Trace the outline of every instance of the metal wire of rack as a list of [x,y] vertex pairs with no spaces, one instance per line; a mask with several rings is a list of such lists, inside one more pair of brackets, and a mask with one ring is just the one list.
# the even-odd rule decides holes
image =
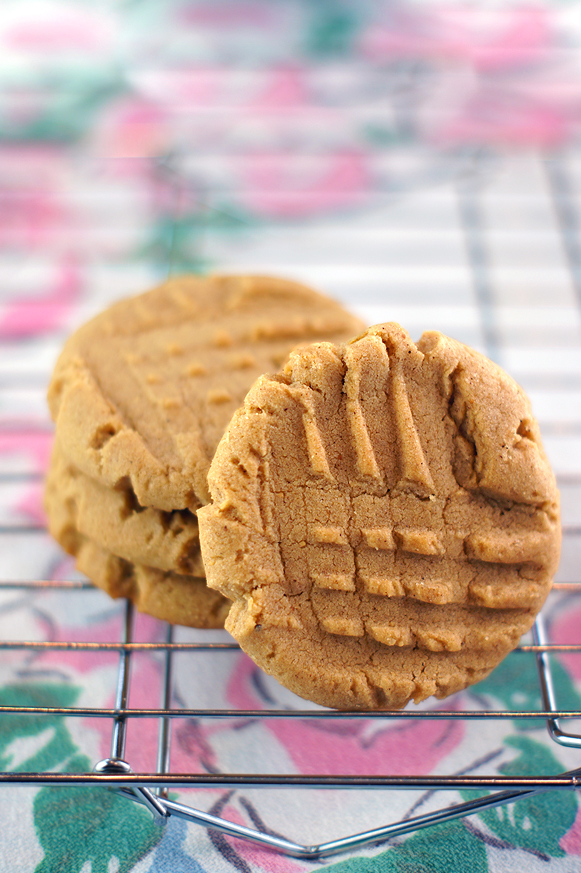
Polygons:
[[[242,774],[205,773],[201,774],[173,773],[169,771],[172,725],[175,720],[191,718],[243,720],[251,718],[329,720],[347,719],[508,720],[545,721],[550,735],[557,744],[581,749],[581,735],[564,729],[562,720],[581,719],[581,711],[559,709],[555,694],[551,665],[551,654],[581,652],[581,644],[549,644],[544,619],[539,615],[533,630],[533,644],[518,646],[517,653],[534,655],[537,664],[542,705],[538,711],[498,710],[407,710],[403,712],[351,712],[275,709],[265,710],[172,708],[172,658],[175,652],[219,652],[239,649],[235,643],[181,643],[173,641],[173,628],[168,625],[163,643],[138,643],[132,639],[133,606],[126,603],[123,637],[117,642],[105,643],[22,640],[0,642],[0,649],[110,651],[119,653],[115,704],[112,708],[29,706],[0,706],[0,715],[13,714],[32,716],[93,717],[108,719],[111,724],[111,757],[96,763],[91,773],[1,772],[0,783],[71,786],[98,785],[117,789],[125,796],[146,806],[160,821],[174,816],[297,858],[323,858],[522,799],[543,791],[581,789],[581,767],[555,776],[542,774],[532,777],[451,775],[447,776],[324,775]],[[445,790],[475,789],[492,793],[422,815],[319,844],[305,845],[245,826],[169,799],[168,787],[207,787],[238,788],[242,786],[263,787],[292,787]],[[131,657],[138,651],[159,652],[164,658],[162,705],[155,710],[129,707]],[[154,773],[134,773],[125,758],[127,725],[132,719],[155,718],[159,721],[157,767]],[[93,588],[89,582],[44,581],[1,583],[0,589],[15,588],[24,590],[58,588],[73,592]],[[581,584],[557,583],[554,590],[581,593]]]
[[[550,641],[542,614],[534,626],[532,643],[519,645],[514,657],[532,657],[536,662],[542,706],[539,710],[443,709],[430,710],[412,709],[401,712],[342,712],[306,709],[228,709],[190,708],[176,705],[173,692],[175,655],[187,652],[193,659],[203,651],[218,659],[223,652],[239,650],[237,644],[221,642],[175,642],[174,629],[167,625],[162,642],[142,642],[134,640],[134,616],[131,604],[126,603],[122,636],[112,643],[8,639],[0,642],[0,650],[45,653],[51,650],[118,653],[115,701],[113,707],[77,706],[0,706],[0,719],[9,714],[30,717],[96,718],[108,721],[111,729],[110,755],[87,773],[11,771],[0,773],[0,784],[77,786],[90,785],[111,788],[147,808],[162,822],[173,816],[299,858],[319,859],[368,845],[548,791],[569,791],[581,788],[581,767],[554,776],[543,773],[526,777],[469,774],[399,776],[377,775],[308,775],[260,773],[175,773],[171,767],[172,730],[178,720],[198,718],[239,722],[249,719],[306,719],[312,721],[368,719],[391,720],[506,721],[512,719],[546,726],[554,743],[574,749],[581,749],[581,735],[566,726],[581,717],[581,711],[560,708],[556,695],[552,666],[555,655],[581,652],[581,643],[563,645]],[[169,798],[169,788],[314,788],[452,791],[474,789],[484,793],[478,798],[317,844],[303,844],[278,836],[261,827],[251,828]],[[482,238],[482,222],[477,191],[466,186],[458,191],[459,212],[462,219],[468,261],[472,272],[483,337],[488,354],[495,359],[501,345],[489,266]],[[551,164],[549,180],[566,257],[578,302],[581,307],[581,256],[574,210],[558,162]],[[140,651],[158,655],[164,664],[160,707],[140,708],[129,705],[132,661]],[[130,723],[140,719],[158,720],[158,746],[156,768],[150,772],[133,772],[127,752],[127,730]],[[40,592],[55,589],[73,595],[94,588],[89,582],[56,580],[6,581],[0,581],[0,591]],[[39,524],[15,522],[2,525],[0,533],[25,535],[43,530]],[[581,582],[555,584],[557,595],[581,596]],[[581,476],[561,474],[560,485],[581,487]],[[581,527],[569,523],[564,529],[565,539],[581,538]],[[29,475],[4,471],[0,476],[1,484]],[[8,380],[0,388],[12,386]]]

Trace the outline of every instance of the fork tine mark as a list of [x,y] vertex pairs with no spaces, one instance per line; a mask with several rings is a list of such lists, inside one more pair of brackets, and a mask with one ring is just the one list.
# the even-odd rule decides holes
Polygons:
[[469,560],[477,560],[491,563],[512,564],[542,562],[547,550],[547,544],[551,542],[552,532],[538,531],[516,533],[512,531],[507,533],[496,531],[483,534],[471,534],[464,540],[464,548]]
[[372,623],[366,623],[366,631],[376,640],[382,644],[389,647],[406,647],[411,646],[414,642],[414,637],[410,629],[406,627],[399,627],[388,625],[383,625]]
[[375,550],[388,551],[394,551],[396,547],[392,529],[387,527],[379,527],[375,528],[362,528],[361,532],[366,546]]
[[323,439],[316,415],[313,399],[309,390],[295,389],[294,392],[302,405],[303,411],[302,419],[305,433],[307,452],[312,472],[329,480],[334,481],[329,465]]
[[[346,404],[347,418],[352,437],[352,442],[355,452],[357,469],[360,476],[381,480],[381,472],[379,468],[370,437],[360,396],[362,373],[362,364],[361,357],[356,353],[360,350],[361,342],[353,346],[347,346],[344,355],[345,363],[347,368],[344,379],[344,387],[347,399]],[[377,350],[385,359],[385,369],[387,374],[389,366],[387,355],[384,344],[380,341],[373,338],[372,348],[377,357]],[[370,338],[365,344],[370,347]]]
[[413,490],[418,490],[421,497],[435,493],[435,488],[412,415],[401,362],[395,355],[391,357],[391,392],[392,396],[395,422],[399,437],[400,477],[398,488],[406,491],[411,485]]
[[444,547],[439,537],[434,531],[417,529],[396,529],[394,533],[397,544],[402,551],[429,556],[442,556],[444,553]]

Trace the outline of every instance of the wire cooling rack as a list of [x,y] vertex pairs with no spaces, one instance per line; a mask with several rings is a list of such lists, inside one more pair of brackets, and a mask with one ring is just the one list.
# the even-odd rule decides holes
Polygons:
[[[172,724],[183,718],[228,719],[234,722],[252,719],[292,719],[327,720],[352,719],[411,720],[508,720],[545,721],[551,738],[560,745],[581,749],[581,735],[562,727],[572,719],[581,719],[581,711],[559,709],[555,694],[550,657],[558,653],[581,653],[581,644],[549,644],[542,614],[536,619],[532,644],[519,646],[514,655],[533,655],[537,663],[542,709],[533,711],[460,710],[407,710],[403,712],[341,712],[326,710],[270,710],[172,708],[173,654],[188,651],[193,658],[202,651],[210,651],[218,658],[221,652],[239,649],[235,643],[174,643],[172,627],[168,625],[164,642],[146,643],[133,641],[133,606],[126,603],[123,636],[116,642],[105,643],[22,640],[0,642],[0,649],[37,650],[113,651],[119,653],[115,703],[113,708],[25,706],[0,706],[0,718],[7,714],[26,716],[94,717],[107,719],[111,729],[111,757],[96,763],[91,773],[71,773],[5,772],[0,775],[0,783],[73,786],[96,785],[111,787],[145,806],[163,822],[172,815],[298,858],[322,858],[522,799],[547,790],[569,790],[581,788],[581,768],[553,776],[542,774],[530,777],[450,775],[446,776],[324,775],[228,774],[216,773],[192,774],[169,772]],[[303,845],[258,829],[252,829],[168,798],[169,787],[206,787],[239,788],[243,786],[258,788],[286,787],[448,790],[474,789],[492,792],[481,797],[422,815],[319,844]],[[164,659],[162,704],[157,710],[128,707],[132,656],[138,651],[158,652]],[[154,718],[159,719],[157,767],[154,773],[134,773],[125,758],[127,726],[131,719]],[[57,588],[72,593],[93,588],[89,582],[43,581],[2,583],[0,589],[15,588],[23,590]],[[557,583],[554,591],[581,596],[581,584]]]
[[[513,720],[537,726],[545,724],[554,743],[575,749],[581,748],[581,711],[561,707],[555,693],[554,666],[557,657],[581,652],[581,641],[566,645],[550,639],[550,629],[542,615],[536,622],[531,639],[524,641],[510,658],[534,659],[538,670],[541,707],[534,710],[490,710],[479,697],[474,709],[458,709],[453,697],[447,709],[410,708],[402,712],[355,713],[310,709],[234,709],[186,708],[174,694],[176,656],[187,653],[194,671],[203,654],[214,662],[239,648],[234,642],[177,642],[175,629],[167,626],[162,640],[144,643],[135,638],[135,617],[130,603],[125,608],[122,634],[112,642],[53,641],[17,638],[0,641],[2,652],[47,654],[51,651],[119,654],[114,705],[110,709],[91,706],[0,706],[0,719],[11,715],[41,719],[54,717],[102,719],[111,730],[110,754],[87,773],[10,771],[0,774],[1,784],[80,786],[106,786],[147,807],[162,822],[173,816],[300,858],[322,858],[545,792],[574,790],[581,787],[581,767],[555,776],[544,773],[526,777],[469,774],[394,776],[369,773],[365,775],[312,775],[264,773],[178,773],[171,766],[172,732],[183,719],[225,720],[239,726],[251,719],[306,719],[317,722],[367,719],[404,724],[413,720],[499,722]],[[523,313],[529,317],[534,308],[513,313],[518,294],[500,291],[498,265],[491,256],[494,207],[504,216],[524,204],[531,237],[541,245],[551,233],[559,245],[558,266],[566,275],[569,288],[556,303],[562,320],[538,322],[544,336],[551,335],[551,350],[568,343],[578,355],[578,336],[568,330],[581,311],[581,248],[577,205],[568,164],[559,157],[534,165],[536,183],[515,196],[503,194],[493,208],[477,185],[453,183],[448,193],[455,201],[459,223],[440,238],[446,245],[458,237],[472,289],[471,306],[453,295],[428,298],[414,291],[418,216],[426,213],[414,211],[409,229],[396,209],[393,232],[400,240],[409,230],[412,255],[407,268],[409,299],[404,315],[418,316],[417,327],[435,326],[477,346],[513,371],[526,356],[506,342],[506,318],[513,317],[514,336],[518,339]],[[264,827],[251,828],[169,798],[171,788],[243,788],[312,788],[441,791],[478,790],[481,797],[329,841],[306,845],[283,838]],[[571,509],[581,492],[581,474],[563,456],[576,456],[581,428],[581,415],[571,413],[566,420],[541,409],[542,432],[559,462],[558,481]],[[163,682],[159,708],[138,708],[130,704],[132,662],[144,651],[161,659]],[[550,394],[576,398],[577,380],[565,354],[562,365],[514,373],[527,391],[542,399]],[[564,526],[565,560],[561,578],[575,578],[573,582],[558,581],[551,597],[581,604],[581,583],[577,574],[581,530],[575,510]],[[142,719],[158,720],[157,762],[150,772],[133,772],[127,739],[129,726]],[[8,348],[7,367],[0,366],[0,398],[10,411],[15,391],[34,391],[45,384],[47,373],[9,367],[19,352],[14,344]],[[8,581],[4,574],[0,595],[19,591],[23,597],[50,591],[66,592],[74,611],[74,598],[94,587],[87,581],[46,580]],[[401,297],[364,290],[360,309],[370,322],[398,318],[414,333],[414,329],[399,312]],[[44,530],[41,525],[5,517],[0,526],[0,536],[11,536],[23,556],[35,547],[27,538]],[[26,416],[26,399],[1,422],[2,434],[46,427]],[[317,282],[317,265],[297,277],[326,288],[348,304],[339,275],[335,288],[332,271],[328,282]],[[431,312],[461,319],[458,332],[441,324],[423,325],[426,302]],[[0,488],[39,474],[3,468],[0,472]],[[526,220],[519,214],[515,228],[499,228],[518,250]],[[206,254],[229,270],[245,270],[247,263],[227,263],[218,243]],[[344,228],[335,222],[332,233],[339,238]],[[382,226],[383,239],[389,240],[390,229]],[[556,256],[553,251],[548,256],[552,271]],[[550,210],[550,219],[541,216],[541,208]],[[345,232],[352,233],[352,220],[347,220]],[[438,206],[435,222],[439,234],[440,213]],[[56,346],[64,337],[54,336]]]

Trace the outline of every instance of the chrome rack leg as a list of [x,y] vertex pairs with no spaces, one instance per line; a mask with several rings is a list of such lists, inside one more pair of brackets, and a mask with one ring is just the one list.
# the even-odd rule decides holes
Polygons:
[[[93,769],[95,773],[123,775],[132,773],[130,766],[124,759],[126,740],[126,718],[122,715],[117,715],[114,721],[111,744],[111,757],[98,762]],[[115,710],[125,710],[127,705],[130,683],[131,651],[123,650],[120,655],[115,702]],[[133,796],[148,807],[157,821],[166,822],[168,814],[155,795],[145,787],[137,787],[132,790]],[[123,642],[131,642],[133,630],[133,606],[130,600],[126,602]]]
[[[481,811],[510,803],[552,789],[548,788],[533,788],[505,790],[419,816],[409,820],[396,822],[371,830],[365,831],[336,840],[313,845],[304,845],[239,825],[222,818],[168,799],[162,795],[155,795],[144,787],[134,789],[124,788],[119,792],[135,801],[144,804],[156,815],[166,820],[171,815],[274,850],[291,857],[316,859],[333,855],[439,824],[456,820]],[[536,653],[543,709],[547,711],[556,711],[554,687],[548,654],[544,651]],[[581,748],[581,737],[561,731],[557,719],[548,718],[547,724],[551,737],[561,744]],[[117,757],[100,762],[95,768],[97,773],[131,773],[129,765]],[[546,647],[546,631],[543,620],[539,615],[533,629],[535,645]],[[562,775],[570,776],[570,783],[563,787],[572,790],[581,788],[581,768]],[[165,696],[169,695],[169,684],[166,677]],[[166,739],[162,744],[165,748],[167,757],[168,743]],[[168,662],[166,671],[171,670]]]
[[[162,823],[166,823],[169,813],[158,797],[146,787],[136,787],[136,788],[121,792],[147,806],[154,816],[154,818]],[[96,774],[110,774],[121,775],[132,774],[132,770],[128,763],[120,759],[104,759],[96,764],[93,769]]]
[[[303,845],[233,823],[227,820],[164,798],[155,798],[166,810],[166,815],[173,815],[228,835],[243,839],[293,857],[314,859],[326,857],[422,829],[431,826],[455,820],[483,810],[507,804],[552,789],[541,789],[507,790],[455,805],[404,821],[397,822],[371,830],[358,833],[341,839],[313,845]],[[571,789],[581,788],[581,771],[571,771]],[[127,789],[120,789],[122,793],[134,800],[145,803],[141,798]]]
[[[115,701],[115,710],[126,710],[129,692],[131,660],[131,652],[125,649],[120,652]],[[125,753],[127,723],[125,716],[117,715],[114,720],[111,744],[111,760],[123,760]],[[123,642],[127,643],[132,641],[133,627],[133,606],[131,602],[126,600]]]
[[[158,742],[157,771],[160,774],[168,773],[170,768],[172,722],[170,717],[163,717],[160,722]],[[166,711],[171,710],[173,685],[172,669],[173,665],[173,658],[171,649],[167,649],[165,653],[164,674],[162,697],[162,708]],[[170,645],[173,641],[173,625],[167,624],[166,641]],[[155,791],[157,795],[167,798],[167,788],[160,788]]]
[[[541,693],[542,705],[546,711],[553,711],[557,709],[555,692],[549,654],[545,651],[535,653]],[[581,748],[581,736],[563,731],[560,727],[559,720],[555,718],[547,718],[547,729],[552,739],[560,745],[576,748]],[[533,628],[533,640],[535,645],[544,647],[548,646],[548,639],[545,621],[542,615],[538,615]]]

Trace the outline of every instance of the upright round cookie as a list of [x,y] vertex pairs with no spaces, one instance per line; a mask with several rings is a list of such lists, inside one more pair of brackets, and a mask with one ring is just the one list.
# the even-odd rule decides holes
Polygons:
[[208,477],[213,503],[198,511],[201,549],[208,583],[234,601],[225,626],[259,665],[296,693],[323,705],[339,708],[397,708],[432,695],[441,698],[485,677],[529,629],[549,590],[560,553],[558,493],[526,395],[505,372],[476,352],[436,332],[425,333],[416,346],[397,324],[378,325],[346,345],[318,344],[294,353],[282,375],[261,377],[254,385],[217,449]]
[[132,490],[139,504],[167,511],[198,507],[208,501],[207,474],[215,448],[233,413],[243,401],[249,387],[260,374],[280,368],[293,347],[319,339],[344,342],[363,326],[337,303],[296,282],[265,277],[229,276],[182,276],[169,281],[145,294],[121,301],[84,325],[68,340],[57,363],[49,390],[49,404],[64,455],[76,468],[112,488]]

